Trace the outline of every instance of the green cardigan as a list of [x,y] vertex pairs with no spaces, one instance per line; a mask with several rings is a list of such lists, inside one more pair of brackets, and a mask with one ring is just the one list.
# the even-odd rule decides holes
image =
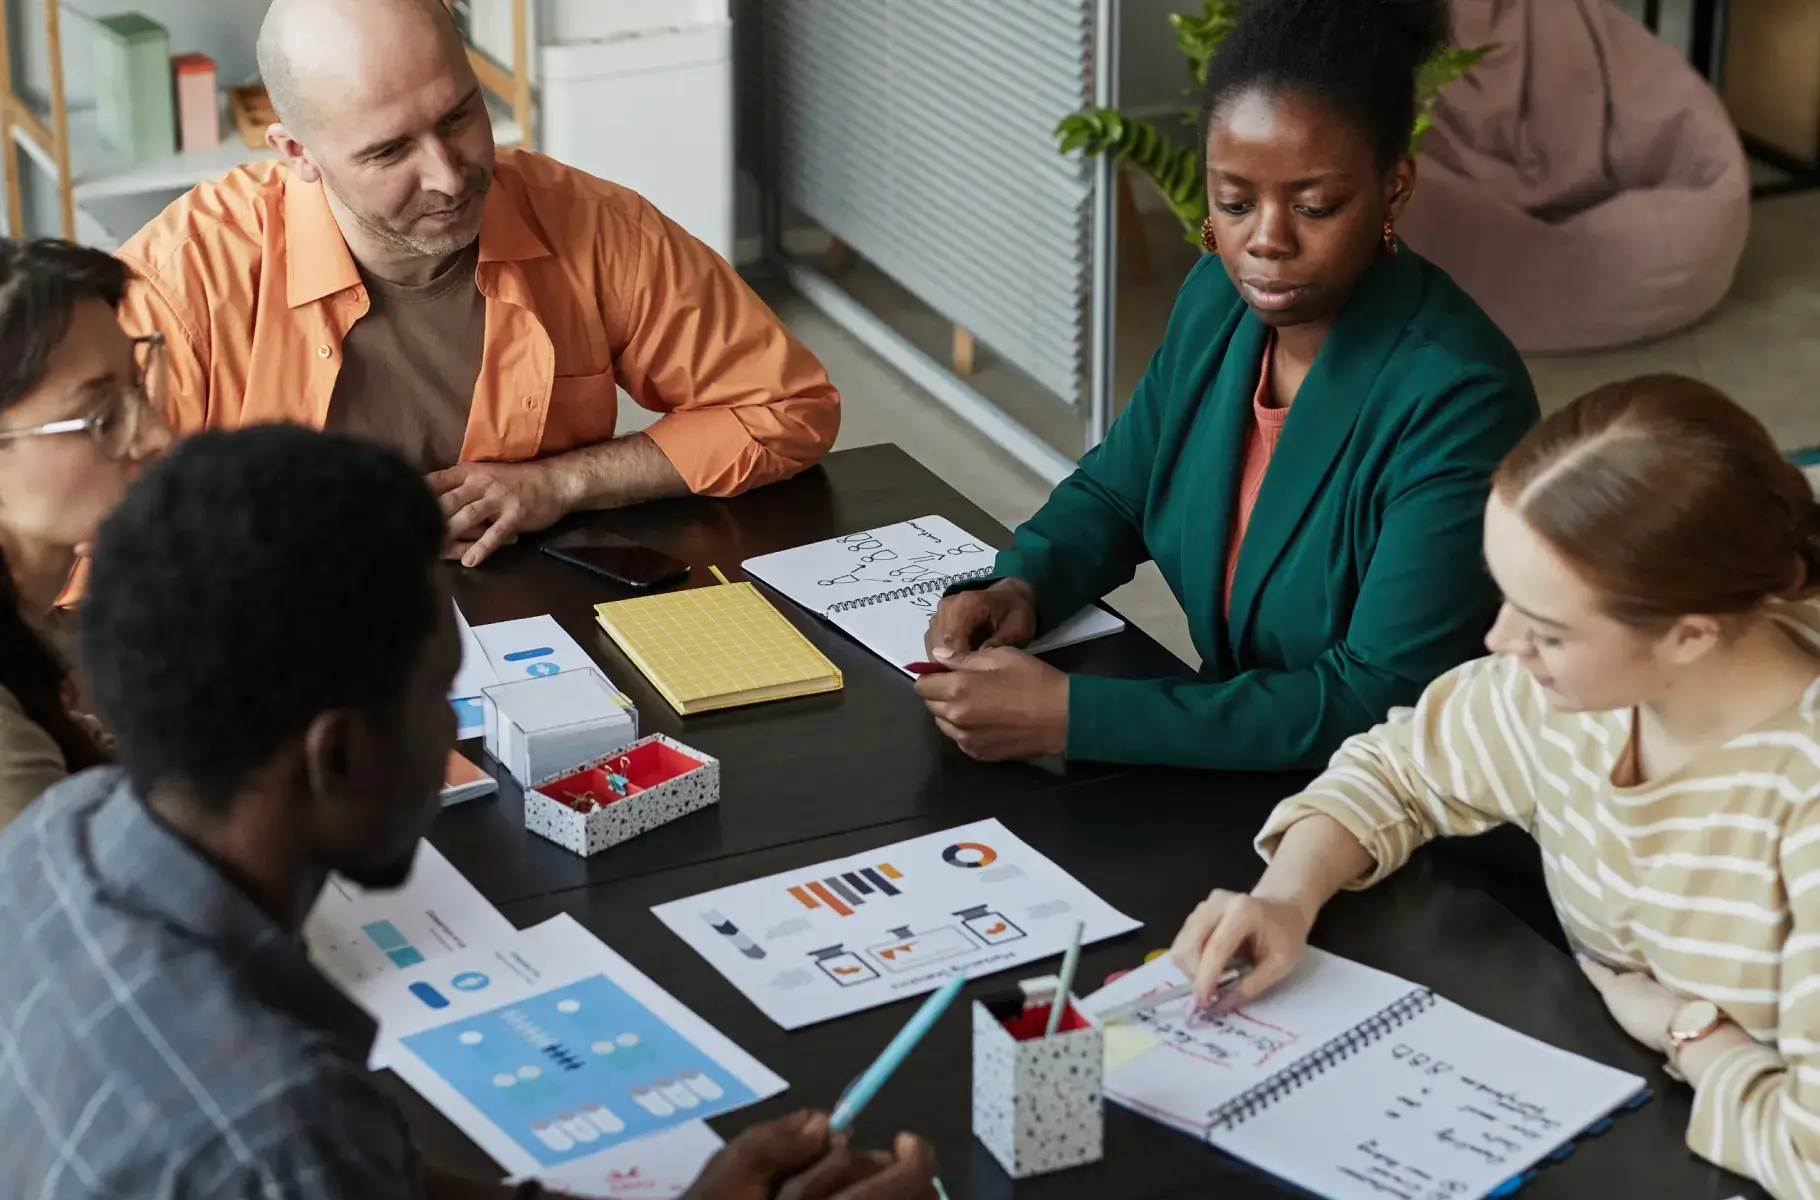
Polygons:
[[1224,570],[1246,428],[1267,339],[1265,326],[1246,308],[1215,257],[1201,259],[1179,292],[1166,333],[1125,411],[996,560],[995,577],[1019,577],[1034,586],[1043,631],[1131,578],[1138,564],[1153,558],[1185,611],[1203,664],[1197,679],[1141,680],[1070,676],[1067,753],[1077,759],[1237,770],[1320,768],[1347,736],[1366,730],[1450,668],[1479,654],[1499,597],[1481,562],[1480,529],[1490,473],[1538,417],[1537,401],[1522,359],[1488,317],[1441,271],[1406,248],[1374,265],[1325,342],[1291,407],[1239,550],[1229,623],[1222,614]]

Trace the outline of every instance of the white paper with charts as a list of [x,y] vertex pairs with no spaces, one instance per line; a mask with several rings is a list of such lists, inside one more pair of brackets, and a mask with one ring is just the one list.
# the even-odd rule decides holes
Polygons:
[[[685,1195],[711,1158],[724,1146],[723,1140],[703,1121],[694,1121],[555,1167],[539,1171],[534,1175],[556,1195],[594,1200],[677,1200]],[[515,1185],[531,1175],[508,1180]]]
[[935,990],[955,970],[982,976],[1064,951],[1076,920],[1085,921],[1085,940],[1098,941],[1138,928],[1141,924],[1119,912],[992,819],[657,906],[651,911],[738,987],[765,1015],[790,1030]]
[[389,1067],[513,1175],[586,1172],[638,1158],[626,1146],[759,1101],[785,1090],[784,1081],[637,970],[565,914],[506,938],[367,979],[349,994],[378,1021]]
[[[1195,1014],[1189,997],[1171,1001],[1106,1029],[1105,1095],[1116,1103],[1205,1139],[1213,1145],[1330,1200],[1453,1200],[1486,1195],[1644,1092],[1644,1080],[1518,1034],[1397,977],[1309,948],[1291,978],[1257,1002],[1218,1018]],[[1183,978],[1167,959],[1159,958],[1085,999],[1083,1007],[1097,1014],[1172,986]]]
[[367,890],[337,875],[331,875],[303,924],[303,937],[313,963],[341,989],[350,992],[368,979],[413,966],[439,956],[512,934],[514,926],[428,841],[420,841],[407,882],[395,889]]
[[[949,585],[990,576],[997,551],[940,516],[928,516],[746,560],[741,569],[837,626],[900,670],[925,657],[924,636],[936,607]],[[1112,614],[1091,604],[1026,647],[1037,654],[1122,631],[1126,623]]]

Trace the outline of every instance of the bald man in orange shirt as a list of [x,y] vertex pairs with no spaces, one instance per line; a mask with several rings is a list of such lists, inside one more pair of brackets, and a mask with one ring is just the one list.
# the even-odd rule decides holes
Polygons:
[[[267,135],[280,160],[241,168],[180,198],[120,252],[141,278],[121,312],[127,327],[167,335],[171,421],[179,431],[281,420],[366,434],[396,444],[426,472],[449,518],[452,552],[473,567],[506,542],[576,512],[692,492],[723,497],[787,477],[819,461],[839,429],[839,397],[820,365],[725,262],[636,194],[525,150],[496,151],[490,120],[460,37],[439,0],[274,0],[260,37],[259,64],[280,120]],[[647,431],[616,436],[618,387],[661,416]]]

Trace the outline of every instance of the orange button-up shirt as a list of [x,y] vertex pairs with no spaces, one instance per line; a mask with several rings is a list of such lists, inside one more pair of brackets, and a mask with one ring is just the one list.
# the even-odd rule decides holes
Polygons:
[[[725,496],[787,477],[819,461],[839,429],[839,397],[823,369],[728,264],[635,193],[531,152],[501,149],[483,215],[475,282],[486,299],[485,345],[462,450],[462,461],[520,461],[609,440],[617,428],[617,384],[643,407],[664,414],[646,431],[695,493]],[[243,167],[193,190],[132,238],[119,254],[140,276],[121,311],[129,330],[165,332],[169,359],[169,415],[178,432],[278,421],[323,426],[340,367],[342,339],[369,308],[368,294],[320,185],[302,183],[278,160]]]

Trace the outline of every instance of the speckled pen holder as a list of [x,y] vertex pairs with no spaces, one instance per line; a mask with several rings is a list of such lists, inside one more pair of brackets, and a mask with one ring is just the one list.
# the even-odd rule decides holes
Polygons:
[[1099,1161],[1103,1153],[1103,1034],[1099,1023],[1070,1002],[1058,1034],[1042,1037],[1048,1014],[1048,1006],[1026,1008],[1020,996],[990,1003],[974,1002],[973,1079],[973,1131],[1012,1178],[1020,1179]]

